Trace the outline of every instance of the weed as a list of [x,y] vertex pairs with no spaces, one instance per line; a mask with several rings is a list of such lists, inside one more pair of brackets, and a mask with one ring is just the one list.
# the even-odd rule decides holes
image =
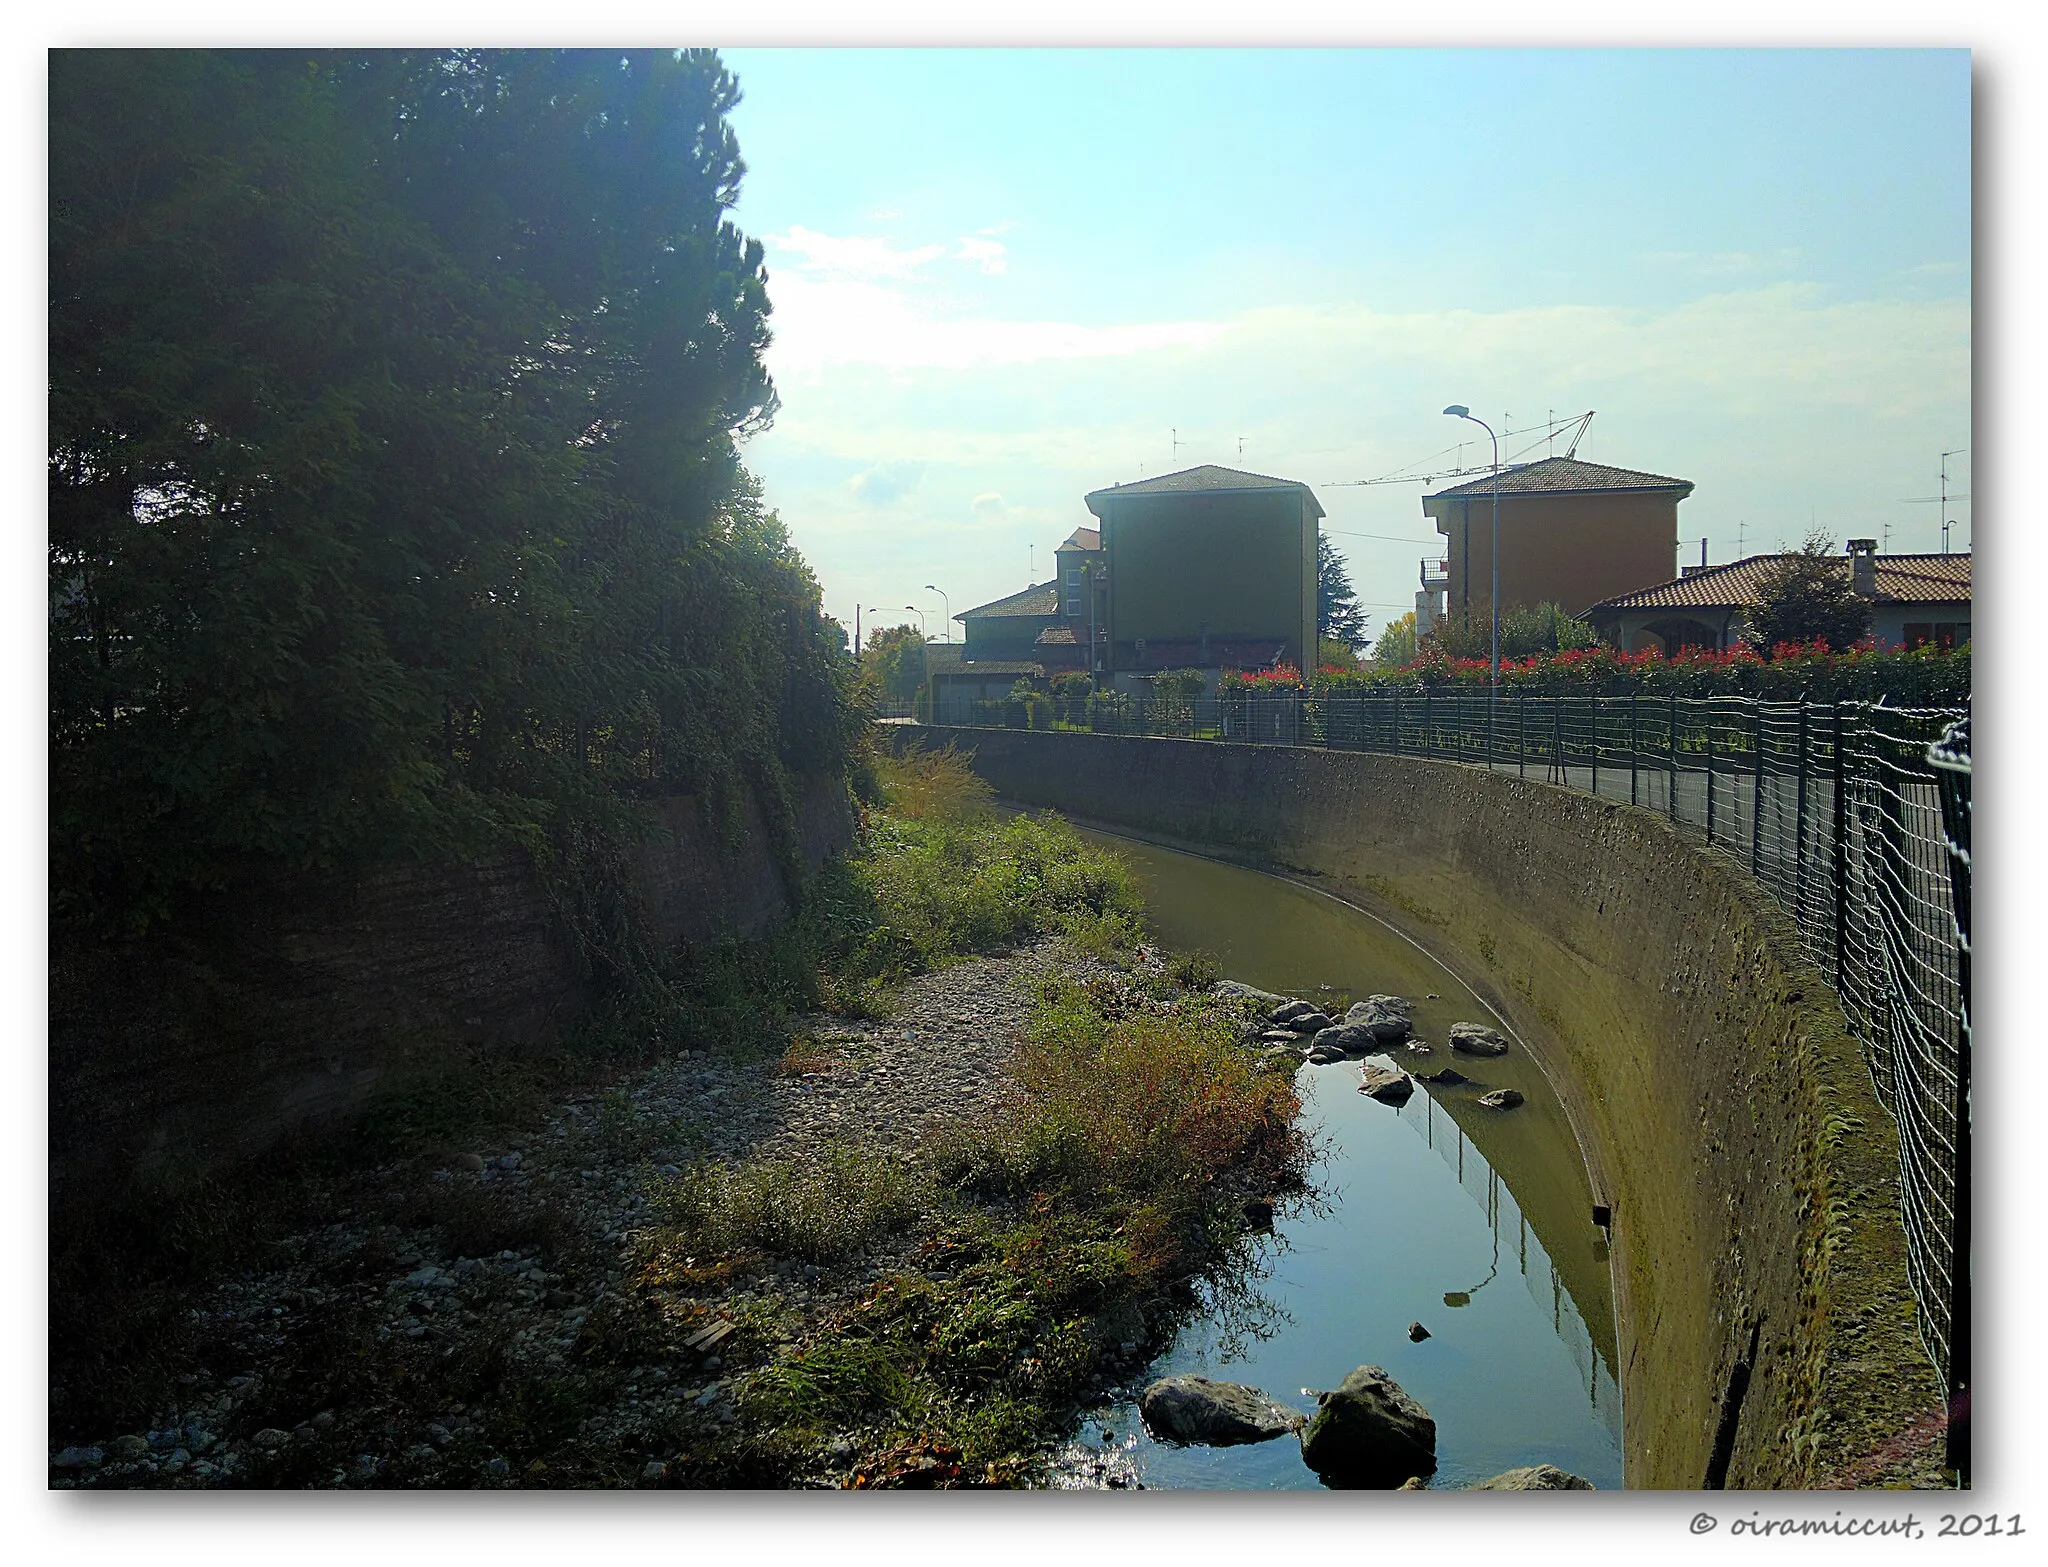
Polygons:
[[903,1227],[918,1215],[921,1205],[911,1177],[901,1164],[860,1149],[837,1147],[805,1160],[755,1161],[740,1165],[702,1164],[653,1188],[653,1206],[658,1219],[676,1229],[679,1245],[715,1254],[754,1250],[817,1262],[836,1261],[852,1256],[881,1234]]

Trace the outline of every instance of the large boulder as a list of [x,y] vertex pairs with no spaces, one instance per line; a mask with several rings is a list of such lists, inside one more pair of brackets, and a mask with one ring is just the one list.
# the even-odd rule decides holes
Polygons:
[[1476,1023],[1461,1022],[1451,1025],[1449,1043],[1453,1050],[1476,1056],[1497,1057],[1508,1053],[1508,1044],[1504,1037],[1494,1029]]
[[1515,1108],[1524,1103],[1524,1097],[1520,1092],[1512,1088],[1503,1088],[1480,1095],[1477,1100],[1478,1105],[1491,1109],[1502,1110]]
[[1313,1003],[1299,999],[1288,999],[1270,1008],[1268,1014],[1269,1021],[1278,1026],[1288,1026],[1296,1019],[1310,1013],[1318,1013],[1322,1010]]
[[1406,1102],[1414,1092],[1413,1079],[1403,1070],[1370,1062],[1364,1067],[1360,1091],[1383,1103],[1397,1106]]
[[1455,1086],[1470,1083],[1472,1080],[1452,1067],[1446,1066],[1431,1072],[1423,1072],[1416,1074],[1422,1081],[1439,1086]]
[[1299,1429],[1305,1421],[1301,1414],[1278,1403],[1259,1389],[1186,1373],[1156,1381],[1143,1394],[1139,1408],[1147,1426],[1159,1438],[1186,1444],[1232,1445],[1265,1441]]
[[1295,1046],[1276,1044],[1261,1050],[1255,1060],[1256,1067],[1262,1071],[1291,1076],[1301,1064],[1304,1058],[1304,1052]]
[[1476,1490],[1507,1490],[1530,1491],[1565,1490],[1591,1490],[1598,1489],[1588,1481],[1548,1463],[1508,1470],[1470,1488]]
[[1366,1029],[1378,1044],[1398,1043],[1412,1034],[1412,1022],[1406,1011],[1394,1009],[1384,1003],[1401,999],[1375,996],[1354,1004],[1346,1013],[1344,1026]]
[[1393,1013],[1405,1017],[1412,1018],[1413,1002],[1405,997],[1375,993],[1353,1004],[1351,1011],[1355,1012],[1362,1008]]
[[1287,1003],[1291,998],[1267,991],[1233,980],[1221,980],[1210,986],[1210,994],[1215,998],[1242,1000],[1255,1002],[1266,1008]]
[[1319,1395],[1319,1409],[1302,1434],[1303,1461],[1331,1488],[1395,1489],[1414,1476],[1434,1473],[1436,1428],[1429,1414],[1400,1388],[1382,1368],[1366,1364],[1349,1373],[1338,1388]]
[[1338,1054],[1355,1054],[1368,1052],[1377,1048],[1380,1042],[1368,1026],[1348,1024],[1335,1025],[1319,1030],[1310,1043],[1310,1049],[1334,1052]]

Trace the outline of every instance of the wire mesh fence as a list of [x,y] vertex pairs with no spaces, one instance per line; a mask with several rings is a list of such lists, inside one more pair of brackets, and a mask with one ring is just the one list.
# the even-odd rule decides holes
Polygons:
[[1968,864],[1969,740],[1966,713],[1855,702],[1773,702],[1741,697],[1573,696],[1523,694],[1168,692],[942,703],[935,721],[972,726],[1034,728],[1330,748],[1458,762],[1571,788],[1657,812],[1742,864],[1790,915],[1805,952],[1831,977],[1901,1143],[1901,1206],[1925,1349],[1956,1395],[1968,1382]]

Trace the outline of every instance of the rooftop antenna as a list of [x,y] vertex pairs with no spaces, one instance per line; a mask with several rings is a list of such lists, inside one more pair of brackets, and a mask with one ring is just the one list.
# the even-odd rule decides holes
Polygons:
[[1237,455],[1241,459],[1243,455],[1245,437],[1241,435],[1237,439]]
[[1556,434],[1556,422],[1553,408],[1547,411],[1546,459],[1554,454],[1554,442]]
[[1029,555],[1029,574],[1027,580],[1027,585],[1035,581],[1035,542],[1028,545]]
[[1178,442],[1177,428],[1173,428],[1169,431],[1172,438],[1172,461],[1177,465],[1178,457],[1178,446],[1183,443]]
[[1578,428],[1565,455],[1567,460],[1573,459],[1579,445],[1589,431],[1591,422],[1594,416],[1594,411],[1590,410],[1578,420]]
[[1746,521],[1738,521],[1738,537],[1737,560],[1743,559],[1745,553]]
[[1940,494],[1936,497],[1923,497],[1907,498],[1907,504],[1938,504],[1941,508],[1942,554],[1950,554],[1950,531],[1951,523],[1947,511],[1947,502],[1952,499],[1957,500],[1970,499],[1967,494],[1950,495],[1946,488],[1946,460],[1948,456],[1963,454],[1968,448],[1959,448],[1941,452],[1941,483]]

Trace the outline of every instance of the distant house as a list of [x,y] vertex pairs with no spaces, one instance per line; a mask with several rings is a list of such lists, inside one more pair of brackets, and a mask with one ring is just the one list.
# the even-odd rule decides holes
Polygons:
[[[1654,647],[1668,655],[1690,646],[1722,651],[1742,637],[1744,614],[1762,602],[1761,585],[1767,568],[1784,558],[1781,554],[1755,555],[1720,566],[1687,569],[1681,576],[1594,604],[1586,615],[1603,641],[1631,652]],[[1883,648],[1911,647],[1931,643],[1948,649],[1969,642],[1971,634],[1971,554],[1876,555],[1873,540],[1851,540],[1849,552],[1836,563],[1872,608],[1871,637]]]
[[[1504,609],[1553,602],[1575,615],[1610,597],[1668,579],[1675,567],[1678,532],[1676,506],[1694,491],[1691,481],[1560,457],[1503,469],[1498,476],[1501,604]],[[1443,592],[1442,614],[1491,617],[1493,585],[1493,474],[1422,497],[1423,511],[1447,541],[1444,561],[1424,564],[1424,593]],[[1433,617],[1423,614],[1418,602],[1418,623]]]
[[1102,525],[1092,539],[1084,529],[1069,540],[1083,582],[1100,575],[1100,595],[1063,590],[1063,619],[1079,628],[1082,612],[1094,605],[1097,669],[1119,685],[1168,669],[1201,669],[1212,676],[1226,669],[1257,668],[1285,659],[1306,667],[1314,657],[1317,610],[1317,530],[1325,510],[1305,483],[1204,464],[1195,468],[1088,493],[1085,503]]

